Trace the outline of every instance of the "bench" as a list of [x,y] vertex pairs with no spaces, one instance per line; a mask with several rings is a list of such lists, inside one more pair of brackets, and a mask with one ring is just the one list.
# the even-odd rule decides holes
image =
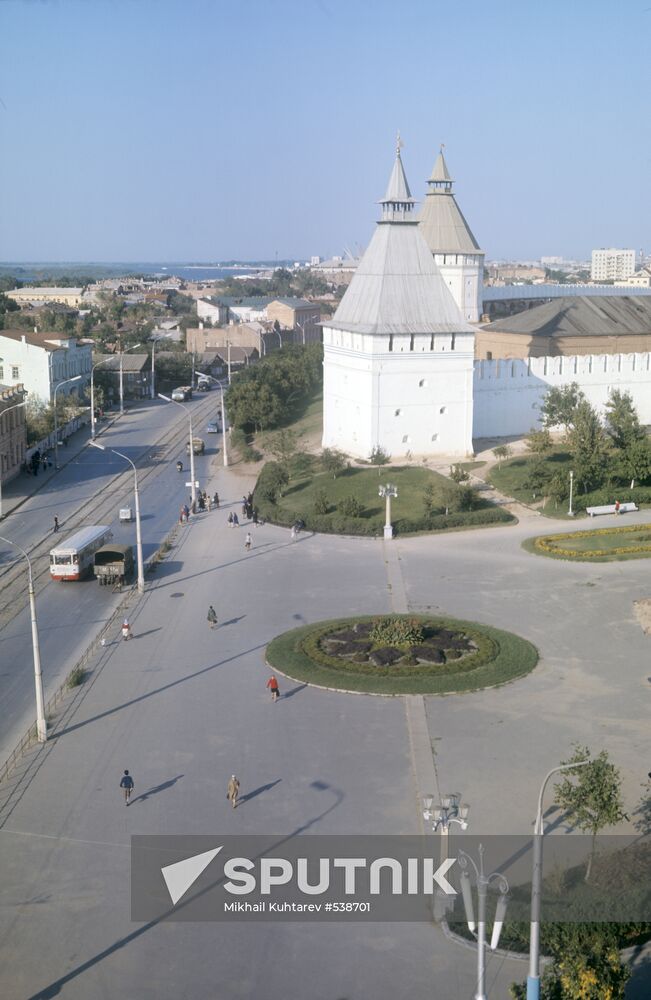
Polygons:
[[[595,506],[586,508],[586,512],[590,517],[609,514],[616,514],[616,509],[615,504],[611,504],[609,505]],[[621,514],[629,512],[634,512],[638,510],[637,505],[633,502],[626,503],[621,503],[619,507],[619,513]]]

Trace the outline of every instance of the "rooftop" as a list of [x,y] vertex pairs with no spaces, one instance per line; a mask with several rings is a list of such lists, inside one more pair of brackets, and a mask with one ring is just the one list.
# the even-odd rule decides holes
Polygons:
[[77,346],[77,340],[75,337],[57,332],[51,332],[45,331],[36,333],[21,329],[1,329],[0,336],[19,342],[24,341],[27,345],[38,347],[48,351],[64,350],[68,348],[66,342],[71,341]]
[[[132,372],[140,372],[146,366],[149,361],[149,354],[137,354],[125,352],[122,356],[122,370],[127,373]],[[102,361],[101,368],[105,371],[115,372],[120,370],[120,353],[107,355],[93,354],[93,361],[94,365]]]
[[481,329],[534,336],[555,337],[609,336],[631,334],[651,334],[651,296],[599,296],[601,297],[580,296],[560,298],[506,318],[496,320]]

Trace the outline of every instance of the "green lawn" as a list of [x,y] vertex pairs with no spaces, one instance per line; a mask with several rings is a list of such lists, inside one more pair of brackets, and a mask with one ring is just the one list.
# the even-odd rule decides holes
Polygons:
[[[379,485],[390,482],[397,487],[398,496],[391,501],[391,521],[398,532],[441,530],[448,528],[460,528],[491,522],[507,523],[516,520],[508,512],[480,499],[476,510],[464,512],[451,512],[446,516],[444,508],[440,508],[429,524],[425,519],[424,494],[427,484],[450,488],[450,481],[437,473],[424,468],[386,466],[379,469],[372,467],[350,467],[335,477],[322,471],[319,460],[312,456],[308,460],[308,468],[303,470],[292,479],[275,506],[259,502],[260,512],[264,517],[277,523],[290,524],[297,519],[302,519],[310,530],[373,535],[382,533],[385,517],[385,501],[378,494]],[[346,517],[337,512],[337,505],[346,497],[354,497],[362,506],[361,516],[357,518]],[[321,514],[315,512],[315,499],[322,492],[327,495],[328,511]]]
[[527,550],[536,554],[573,561],[601,562],[651,557],[651,527],[639,525],[570,533],[554,534],[527,539],[523,544]]
[[[461,661],[459,671],[433,669],[423,676],[409,676],[409,671],[396,666],[391,670],[356,672],[354,663],[349,665],[350,669],[332,669],[310,658],[304,650],[310,634],[321,629],[326,623],[317,623],[284,633],[273,640],[266,648],[266,661],[275,670],[291,679],[323,687],[354,692],[381,694],[441,694],[476,690],[503,684],[529,673],[535,667],[538,660],[538,652],[532,644],[516,635],[481,624],[454,619],[437,618],[437,626],[459,631],[466,627],[472,632],[479,633],[489,639],[493,651],[490,657],[474,669],[464,670]],[[336,620],[327,624],[347,626],[360,621],[368,620],[373,616],[360,616],[353,619]],[[405,616],[420,619],[426,616]]]
[[[532,456],[527,454],[502,462],[501,467],[495,466],[491,469],[487,479],[497,490],[505,495],[528,504],[534,502],[533,491],[525,486],[524,482],[528,475]],[[566,473],[569,483],[569,472],[572,467],[571,454],[563,446],[556,446],[545,458],[545,463],[551,475],[561,472]],[[552,506],[552,510],[547,512],[559,516]],[[536,499],[541,499],[539,494]]]

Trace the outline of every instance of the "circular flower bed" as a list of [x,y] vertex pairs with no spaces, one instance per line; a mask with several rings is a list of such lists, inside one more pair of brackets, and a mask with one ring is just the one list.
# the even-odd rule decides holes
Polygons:
[[530,643],[512,634],[476,623],[430,616],[391,615],[380,617],[367,616],[318,623],[285,633],[272,641],[266,651],[267,662],[276,670],[298,680],[326,687],[379,694],[436,693],[469,690],[500,684],[529,672],[537,662],[537,651]]

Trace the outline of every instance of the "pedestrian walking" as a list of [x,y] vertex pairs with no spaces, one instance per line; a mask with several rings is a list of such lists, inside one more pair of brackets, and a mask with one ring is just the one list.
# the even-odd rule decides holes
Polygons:
[[207,511],[210,512],[211,508],[211,498],[209,494],[207,494],[205,499],[206,507]]
[[218,492],[215,492],[213,499],[213,503],[216,509],[218,509],[220,505],[220,500]]
[[297,535],[296,524],[294,523],[291,528],[290,536],[291,540],[295,540]]
[[128,769],[125,769],[122,778],[120,782],[120,786],[123,790],[126,807],[130,802],[131,794],[134,788],[134,782],[133,778],[130,774]]
[[125,618],[122,625],[122,636],[125,641],[132,638],[131,628],[129,623],[127,619]]
[[253,493],[249,492],[246,499],[249,506],[252,506],[253,502]]
[[53,531],[54,533],[58,533],[59,529],[59,523],[58,516],[54,515],[54,522]]
[[276,675],[272,675],[267,682],[266,687],[270,690],[272,702],[276,702],[278,699],[280,694],[279,689],[278,682],[275,676]]
[[236,776],[233,774],[230,779],[228,784],[227,797],[231,802],[233,810],[237,807],[237,802],[239,794],[240,783]]
[[237,513],[233,513],[233,527],[239,527],[239,521]]
[[217,628],[218,620],[215,610],[212,605],[208,608],[207,619],[211,629]]
[[615,509],[615,514],[618,515],[620,514],[620,501],[616,500],[614,505]]
[[186,522],[189,520],[190,510],[189,506],[186,503],[183,508],[184,513]]
[[229,527],[233,528],[233,513],[229,511],[228,519],[228,523]]
[[252,537],[250,532],[247,532],[245,540],[245,549],[246,551],[250,551],[252,544]]
[[258,513],[257,508],[254,507],[252,513],[252,518],[251,518],[254,525],[258,525]]

